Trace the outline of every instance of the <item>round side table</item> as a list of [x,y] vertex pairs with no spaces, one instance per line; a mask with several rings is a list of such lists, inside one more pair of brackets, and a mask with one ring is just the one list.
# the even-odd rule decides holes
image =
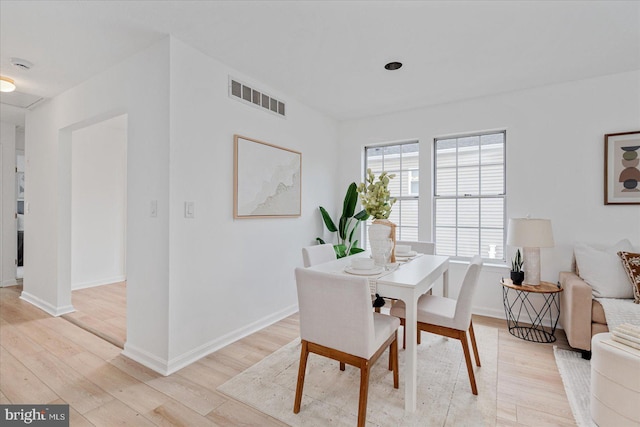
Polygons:
[[[516,337],[529,341],[543,343],[551,343],[556,341],[555,330],[559,319],[560,309],[560,293],[564,290],[557,285],[547,282],[541,282],[538,286],[526,285],[514,285],[510,279],[503,279],[501,283],[503,291],[503,301],[509,332]],[[543,306],[537,308],[530,299],[531,294],[542,295],[544,300]],[[548,320],[548,327],[543,325],[543,320]]]

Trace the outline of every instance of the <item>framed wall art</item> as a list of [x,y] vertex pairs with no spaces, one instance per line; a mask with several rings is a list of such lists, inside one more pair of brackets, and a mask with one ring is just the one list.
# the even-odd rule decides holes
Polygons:
[[253,139],[238,135],[234,135],[234,218],[263,218],[296,217],[301,216],[301,153],[296,151]]
[[604,195],[604,204],[640,204],[640,131],[635,131],[631,132],[605,134]]

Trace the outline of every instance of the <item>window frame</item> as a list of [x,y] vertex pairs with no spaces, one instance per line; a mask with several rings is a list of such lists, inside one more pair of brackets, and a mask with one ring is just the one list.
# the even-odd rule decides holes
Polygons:
[[[506,129],[466,133],[435,137],[433,140],[433,158],[432,205],[432,234],[435,245],[435,253],[438,254],[438,247],[436,230],[437,222],[436,209],[437,211],[437,200],[456,200],[456,214],[455,225],[450,228],[455,228],[456,255],[446,255],[455,260],[468,261],[471,257],[458,255],[458,233],[461,228],[466,228],[458,225],[459,220],[457,201],[461,200],[478,199],[480,204],[482,200],[493,199],[503,199],[502,210],[503,214],[502,235],[502,258],[488,258],[483,256],[484,261],[498,263],[506,263],[506,240],[508,216],[507,213],[507,182],[506,163],[507,132]],[[456,141],[456,195],[451,195],[441,196],[437,194],[437,176],[438,172],[437,163],[438,158],[437,147],[438,141],[476,137],[480,138],[487,135],[494,135],[502,133],[503,137],[502,157],[503,156],[502,166],[503,180],[503,186],[502,193],[494,194],[482,195],[482,181],[478,182],[478,194],[458,194],[459,176],[459,147]],[[479,207],[478,214],[479,252],[482,256],[481,239],[481,234],[483,229],[491,229],[481,227],[482,212]],[[482,145],[480,142],[479,149],[479,156],[481,156]],[[482,164],[479,159],[478,166],[480,168]]]
[[[417,156],[418,164],[418,168],[403,168],[402,163],[402,150],[400,147],[400,175],[403,171],[407,171],[409,176],[411,171],[416,170],[420,173],[420,140],[410,140],[370,145],[364,146],[364,159],[363,182],[367,179],[367,169],[369,168],[368,157],[368,149],[383,149],[387,147],[391,147],[415,144],[418,146]],[[417,193],[411,193],[411,182],[407,178],[407,188],[404,189],[407,194],[403,196],[393,196],[397,201],[394,207],[399,206],[398,201],[415,200],[417,203],[418,215],[418,221],[416,226],[403,226],[408,229],[416,229],[416,234],[419,235],[420,221],[419,222],[420,202],[419,188]],[[361,240],[364,248],[368,248],[369,244],[368,239],[368,225],[371,219],[365,221],[362,230],[363,235]],[[397,224],[397,229],[396,233],[401,234],[402,223]],[[390,171],[383,168],[383,170],[392,173],[398,173],[395,171]],[[401,213],[399,217],[401,220]]]

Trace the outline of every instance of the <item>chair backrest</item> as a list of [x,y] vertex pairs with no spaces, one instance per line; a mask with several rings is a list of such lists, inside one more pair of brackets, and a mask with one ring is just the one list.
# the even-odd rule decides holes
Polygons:
[[396,244],[405,245],[409,245],[415,251],[419,253],[433,255],[435,250],[435,245],[433,242],[419,241],[396,241]]
[[373,313],[368,278],[361,276],[351,276],[320,272],[315,271],[304,268],[297,268],[295,272],[298,296],[300,323],[300,335],[302,339],[364,358],[368,358],[376,351]]
[[473,299],[477,286],[479,275],[483,264],[482,259],[479,255],[475,255],[471,260],[462,283],[459,295],[457,300],[454,318],[454,322],[457,328],[463,330],[467,329],[471,320]]
[[336,259],[336,254],[332,244],[321,244],[302,248],[302,252],[303,260],[304,267],[309,267],[318,264],[330,261]]

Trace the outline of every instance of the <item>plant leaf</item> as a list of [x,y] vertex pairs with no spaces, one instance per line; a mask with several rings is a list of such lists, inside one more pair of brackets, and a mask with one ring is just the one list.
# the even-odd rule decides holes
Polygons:
[[346,239],[346,231],[348,223],[348,221],[347,223],[348,218],[343,216],[340,218],[339,225],[339,230],[338,228],[339,237],[341,241],[345,241]]
[[370,216],[363,208],[363,210],[354,215],[354,218],[360,221],[366,221],[369,217]]
[[346,246],[343,244],[336,244],[338,245],[334,245],[334,251],[336,252],[337,258],[342,258],[346,256]]
[[347,218],[351,218],[354,214],[358,196],[357,191],[357,187],[354,181],[349,186],[346,193],[343,205],[343,211],[342,216]]
[[350,253],[351,255],[363,252],[365,251],[364,249],[356,247],[352,247],[350,251]]
[[318,237],[317,236],[316,241],[320,244],[325,244],[325,242],[322,238]]
[[335,232],[338,230],[337,229],[333,221],[328,213],[323,207],[319,207],[320,210],[325,224],[327,228],[330,232]]

